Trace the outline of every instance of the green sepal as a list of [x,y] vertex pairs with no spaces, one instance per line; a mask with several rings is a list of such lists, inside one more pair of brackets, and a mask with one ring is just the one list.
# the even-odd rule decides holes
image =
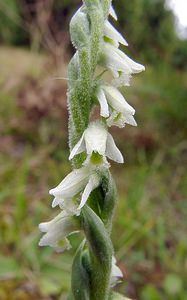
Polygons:
[[[104,26],[104,19],[103,12],[101,4],[100,3],[97,9],[89,10],[88,9],[88,13],[90,20],[90,30],[91,34],[90,39],[90,56],[91,66],[92,76],[93,76],[95,69],[98,63],[102,42]],[[97,27],[96,25],[97,23]]]
[[68,66],[68,79],[69,89],[72,88],[73,88],[74,84],[75,84],[79,77],[79,61],[78,52],[76,52],[72,58]]
[[87,8],[88,9],[88,13],[93,10],[98,9],[96,8],[100,8],[101,4],[100,0],[83,0],[83,2]]
[[101,178],[101,183],[99,187],[92,192],[90,196],[88,201],[89,205],[94,211],[101,219],[107,229],[107,230],[110,235],[112,224],[112,218],[114,213],[114,209],[117,201],[117,197],[116,186],[111,174],[109,171],[106,171],[101,174],[100,175],[102,179]]
[[101,0],[102,8],[103,6],[103,11],[105,19],[107,19],[109,12],[109,11],[111,4],[112,1],[110,0]]
[[112,224],[112,220],[117,200],[117,192],[115,182],[109,170],[108,172],[106,172],[102,178],[101,186],[104,197],[101,215],[101,218],[103,222],[108,230],[109,234],[111,232]]
[[90,32],[89,23],[88,19],[86,14],[79,9],[72,18],[70,24],[70,31],[71,39],[72,43],[76,49],[80,49],[84,47],[88,47],[89,43]]
[[89,246],[90,251],[91,267],[91,276],[90,274],[91,282],[91,289],[90,300],[96,300],[100,299],[104,300],[108,300],[110,287],[111,267],[113,249],[111,241],[107,231],[103,223],[99,217],[95,213],[91,208],[85,205],[81,212],[81,218],[82,224]]
[[85,241],[83,241],[80,246],[76,253],[72,267],[72,278],[71,283],[72,289],[72,293],[74,297],[74,300],[90,300],[90,282],[89,275],[85,267],[84,266],[85,262],[83,249],[84,247]]

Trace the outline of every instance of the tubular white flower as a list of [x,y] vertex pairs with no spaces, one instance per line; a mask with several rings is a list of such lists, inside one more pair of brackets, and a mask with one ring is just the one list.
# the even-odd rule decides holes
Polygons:
[[112,40],[113,40],[115,46],[118,47],[120,42],[122,44],[128,47],[128,43],[127,42],[123,37],[113,26],[108,20],[106,20],[104,26],[104,35]]
[[[134,120],[133,116],[135,113],[135,111],[133,107],[129,105],[123,96],[119,91],[119,90],[112,86],[102,85],[99,89],[97,95],[101,108],[101,113],[100,111],[101,116],[106,117],[108,117],[107,121],[107,125],[110,126],[115,125],[121,128],[125,126],[125,124],[129,124],[133,126],[137,125],[135,120]],[[111,113],[110,118],[109,115],[110,114],[103,114],[103,111],[109,111],[109,107],[111,111]]]
[[103,165],[107,166],[108,165],[106,157],[107,157],[112,160],[119,163],[123,163],[124,161],[123,157],[121,153],[115,144],[115,143],[112,136],[107,131],[105,126],[100,122],[92,122],[89,126],[84,132],[80,140],[79,141],[71,151],[69,159],[71,160],[76,155],[83,152],[85,150],[88,156],[85,162],[85,165],[88,165],[90,163],[94,165]]
[[122,80],[124,85],[129,85],[130,79],[132,74],[138,73],[144,71],[145,67],[142,65],[134,61],[125,54],[120,50],[114,46],[108,43],[104,43],[104,48],[105,48],[103,53],[105,58],[104,64],[113,74],[114,78],[119,78],[120,76]]
[[70,215],[65,211],[63,211],[53,219],[51,221],[39,224],[39,227],[40,231],[45,233],[43,237],[41,238],[39,242],[39,246],[50,246],[54,248],[57,252],[62,252],[66,249],[70,249],[71,247],[70,243],[67,238],[70,234],[77,232],[77,222],[75,221],[75,217],[74,217]]
[[116,264],[116,260],[114,256],[112,258],[112,265],[111,276],[110,283],[113,288],[118,282],[119,280],[119,278],[123,278],[123,274],[119,267]]
[[[58,205],[62,208],[69,212],[74,213],[72,214],[78,215],[80,214],[80,210],[85,204],[89,196],[94,189],[99,186],[100,182],[100,177],[97,172],[93,169],[88,167],[82,167],[82,168],[74,170],[68,175],[65,178],[56,188],[52,189],[51,189],[49,193],[55,197],[52,204],[52,207],[56,207]],[[79,205],[78,203],[78,199],[72,199],[77,196],[82,192],[83,192],[81,198]]]
[[[84,168],[74,170],[64,178],[62,182],[56,187],[50,190],[49,193],[57,198],[62,198],[67,199],[71,198],[80,192],[84,187],[88,179],[89,175],[89,173],[88,168],[84,167]],[[54,207],[55,202],[54,200],[53,207]]]

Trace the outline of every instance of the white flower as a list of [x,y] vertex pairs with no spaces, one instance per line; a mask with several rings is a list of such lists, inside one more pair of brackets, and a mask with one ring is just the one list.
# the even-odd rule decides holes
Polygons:
[[112,258],[112,267],[111,274],[110,283],[112,287],[116,285],[119,280],[119,278],[122,278],[123,276],[123,274],[119,267],[116,264],[116,260],[114,256]]
[[[129,124],[133,126],[137,126],[136,122],[133,117],[135,113],[135,111],[133,107],[129,105],[123,96],[119,91],[118,89],[112,86],[103,85],[98,89],[97,96],[101,108],[100,115],[106,118],[109,117],[107,121],[107,125],[110,126],[115,125],[121,128],[125,126],[125,123]],[[110,118],[109,116],[109,112],[111,109],[111,113]]]
[[146,68],[142,65],[134,61],[125,54],[120,50],[114,46],[108,43],[104,43],[104,57],[105,57],[104,61],[104,65],[112,72],[115,79],[120,77],[120,80],[118,84],[122,85],[129,85],[130,79],[132,74],[138,73],[144,71],[145,69]]
[[112,5],[110,7],[109,13],[113,18],[114,19],[117,21],[118,17],[117,19],[117,15]]
[[104,35],[112,40],[113,40],[114,45],[117,47],[119,46],[119,43],[124,44],[122,45],[128,46],[128,43],[127,42],[123,37],[111,24],[108,20],[106,20],[104,26]]
[[[74,170],[68,175],[64,179],[56,188],[50,190],[49,193],[55,197],[52,204],[52,207],[56,207],[58,205],[65,210],[70,213],[77,215],[79,215],[81,209],[85,204],[89,196],[94,189],[99,186],[100,181],[100,177],[98,173],[94,169],[87,167],[82,167],[82,168]],[[78,203],[78,199],[75,198],[82,192],[81,199],[80,203]]]
[[119,163],[123,163],[124,161],[123,157],[121,153],[115,144],[115,143],[112,136],[107,130],[105,126],[100,122],[92,122],[89,126],[84,132],[80,140],[79,141],[72,150],[69,158],[70,160],[76,155],[83,152],[85,150],[87,154],[87,158],[84,164],[86,165],[90,163],[93,165],[101,165],[108,166],[107,160],[106,157]]
[[39,242],[39,246],[50,246],[54,248],[57,252],[61,252],[65,250],[65,249],[69,249],[72,247],[71,246],[67,238],[67,236],[71,235],[73,233],[77,232],[77,223],[74,217],[70,215],[65,211],[63,211],[53,219],[51,221],[39,224],[39,227],[40,231],[45,233],[43,237],[41,238]]

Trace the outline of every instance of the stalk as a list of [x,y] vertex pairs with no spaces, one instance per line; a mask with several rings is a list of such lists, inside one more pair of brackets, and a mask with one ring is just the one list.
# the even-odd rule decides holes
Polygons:
[[[109,127],[114,126],[123,127],[127,124],[137,126],[134,117],[135,110],[127,102],[118,89],[121,85],[129,85],[132,74],[142,72],[145,68],[126,56],[119,48],[120,43],[127,46],[127,42],[115,28],[107,21],[110,13],[116,20],[116,15],[111,5],[111,0],[83,0],[83,5],[75,14],[70,23],[70,37],[76,51],[68,66],[68,90],[69,128],[69,142],[70,154],[69,159],[72,163],[73,171],[55,188],[49,191],[54,196],[53,207],[59,206],[61,210],[60,214],[50,222],[40,223],[39,228],[44,234],[39,243],[40,246],[52,246],[56,251],[60,252],[71,247],[67,236],[78,231],[82,231],[85,237],[76,253],[72,267],[71,289],[68,300],[121,300],[126,298],[112,291],[112,287],[117,283],[122,274],[121,270],[117,267],[111,240],[112,221],[117,199],[116,186],[109,170],[110,166],[109,159],[122,164],[124,160],[109,131]],[[100,117],[93,121],[89,121],[96,106],[100,107]],[[111,82],[105,81],[103,75],[106,71],[112,73],[114,78]],[[99,76],[96,71],[99,65],[101,72]]]

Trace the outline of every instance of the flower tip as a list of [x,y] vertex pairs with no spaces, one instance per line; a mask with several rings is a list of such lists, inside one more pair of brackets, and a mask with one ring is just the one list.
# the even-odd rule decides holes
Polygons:
[[[47,231],[46,227],[46,223],[40,223],[38,226],[38,227],[41,232],[46,232]],[[41,241],[41,240],[40,239],[40,241]]]
[[118,19],[117,15],[112,5],[111,4],[109,14],[111,15],[113,19],[117,21]]
[[43,238],[41,238],[38,244],[40,247],[46,246],[45,241],[44,243]]
[[124,159],[122,155],[118,162],[119,163],[123,164],[124,163]]
[[69,161],[73,159],[73,156],[71,152],[68,158]]
[[51,205],[53,209],[54,208],[59,204],[59,203],[57,199],[55,198],[52,203]]
[[42,246],[41,241],[39,241],[38,246],[42,247],[40,246]]
[[50,189],[52,190],[49,190],[49,194],[52,195],[53,195],[54,189]]

